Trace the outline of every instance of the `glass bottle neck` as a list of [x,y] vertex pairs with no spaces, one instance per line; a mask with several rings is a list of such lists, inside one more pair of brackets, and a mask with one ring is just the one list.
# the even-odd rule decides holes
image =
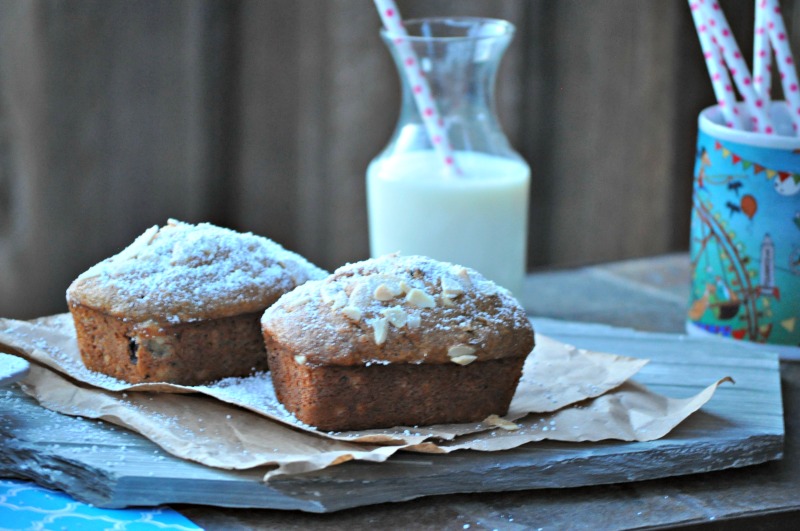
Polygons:
[[[494,92],[497,71],[502,57],[513,35],[513,27],[504,22],[485,19],[436,19],[424,21],[409,21],[406,25],[409,31],[409,38],[393,36],[384,32],[382,36],[394,59],[402,85],[402,100],[398,123],[384,155],[388,155],[392,152],[433,148],[424,124],[415,93],[424,90],[430,92],[446,132],[447,140],[455,151],[472,151],[513,158],[519,158],[511,147],[499,123],[495,109]],[[427,86],[411,85],[408,68],[418,68]],[[413,51],[414,59],[409,66],[408,51],[409,44]]]

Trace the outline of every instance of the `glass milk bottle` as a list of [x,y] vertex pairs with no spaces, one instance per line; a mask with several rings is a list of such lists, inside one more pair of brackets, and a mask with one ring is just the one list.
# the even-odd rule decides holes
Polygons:
[[[405,21],[407,36],[394,35],[384,29],[382,36],[395,61],[402,84],[402,102],[397,126],[386,147],[370,164],[367,171],[367,196],[371,255],[377,256],[398,251],[404,255],[419,254],[473,268],[519,297],[525,272],[530,167],[511,147],[497,120],[494,103],[495,78],[502,55],[513,37],[514,25],[502,20],[475,18],[436,18]],[[399,46],[403,39],[410,43],[418,66],[435,103],[458,171],[454,171],[433,143],[442,141],[426,129],[413,92],[423,90],[418,84],[411,86],[406,69],[408,65]]]

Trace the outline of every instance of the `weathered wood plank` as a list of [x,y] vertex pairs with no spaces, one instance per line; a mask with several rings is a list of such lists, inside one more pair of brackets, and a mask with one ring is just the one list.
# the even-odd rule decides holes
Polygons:
[[[576,263],[588,256],[601,261],[614,257],[653,253],[667,248],[671,233],[669,197],[674,179],[672,141],[674,103],[663,95],[674,81],[678,60],[674,47],[676,21],[686,8],[683,4],[647,2],[631,3],[619,2],[587,3],[579,2],[560,2],[549,8],[545,40],[554,43],[547,48],[550,74],[543,98],[548,98],[552,120],[545,131],[540,124],[527,124],[538,132],[532,137],[549,147],[533,145],[525,146],[537,153],[541,180],[538,197],[534,190],[532,209],[542,209],[532,241],[542,241],[538,250],[555,263]],[[542,75],[530,70],[528,75]]]
[[[464,451],[446,455],[400,454],[381,464],[358,463],[346,464],[311,474],[273,479],[267,486],[258,482],[265,469],[240,472],[215,470],[160,454],[154,445],[133,433],[100,422],[70,418],[47,411],[15,392],[0,393],[0,430],[7,441],[0,455],[0,471],[34,479],[46,485],[65,489],[76,497],[104,506],[192,503],[223,506],[292,509],[319,512],[454,492],[485,492],[607,484],[695,473],[760,463],[780,457],[783,446],[783,425],[777,357],[735,345],[729,348],[713,341],[629,332],[542,320],[534,322],[538,330],[579,346],[629,355],[646,355],[654,360],[634,379],[642,384],[675,392],[676,396],[691,396],[720,376],[732,374],[740,384],[721,387],[712,401],[663,439],[645,443],[606,442],[577,444],[542,442],[503,452],[489,453]],[[739,364],[739,359],[756,360],[751,366]]]
[[224,2],[131,2],[119,0],[71,2],[3,2],[0,6],[0,86],[4,157],[10,172],[5,202],[11,210],[0,230],[0,314],[25,318],[64,307],[64,291],[71,280],[88,266],[118,251],[151,224],[162,223],[170,216],[189,220],[219,220],[221,212],[220,147],[224,131],[226,58],[216,52],[228,37]]
[[[378,36],[379,21],[372,4],[363,0],[181,1],[100,1],[60,2],[11,0],[0,5],[0,315],[21,318],[63,311],[63,290],[76,273],[129,243],[145,226],[172,216],[194,221],[206,220],[270,236],[328,268],[368,255],[363,174],[367,163],[385,143],[398,112],[397,74]],[[681,249],[686,247],[697,111],[714,100],[686,3],[630,0],[595,2],[407,0],[399,3],[405,16],[470,15],[508,18],[519,30],[505,58],[498,81],[497,106],[509,138],[533,167],[529,264],[534,265],[595,262]],[[740,41],[748,42],[752,24],[752,4],[722,2]],[[782,1],[789,26],[798,27],[797,1]],[[800,32],[790,31],[793,46],[798,47]]]
[[304,41],[297,37],[300,10],[297,2],[284,7],[279,18],[275,16],[273,3],[247,0],[241,3],[234,20],[239,32],[234,59],[237,63],[235,86],[235,119],[238,124],[237,133],[231,140],[233,160],[230,168],[231,204],[237,207],[230,209],[230,218],[235,227],[262,234],[290,247],[296,244],[297,147],[299,142],[297,115],[299,111],[297,97],[300,62],[288,59],[298,52]]

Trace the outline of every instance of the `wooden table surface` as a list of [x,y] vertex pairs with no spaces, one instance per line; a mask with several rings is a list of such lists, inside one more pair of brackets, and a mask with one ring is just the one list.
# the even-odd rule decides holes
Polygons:
[[[313,514],[294,511],[240,509],[182,505],[172,507],[206,529],[550,529],[600,529],[653,528],[686,525],[712,529],[731,528],[784,529],[800,515],[800,452],[797,442],[797,412],[800,408],[800,363],[785,362],[780,365],[786,427],[784,459],[743,468],[671,478],[601,486],[561,489],[544,489],[512,492],[434,496],[406,502],[376,505],[328,514]],[[648,331],[682,333],[689,286],[688,256],[681,254],[576,269],[536,272],[528,277],[522,299],[530,315],[577,321],[602,323]]]
[[[800,409],[800,363],[783,362],[780,366],[786,422],[786,442],[784,459],[750,467],[667,479],[584,488],[534,490],[503,493],[437,496],[400,503],[379,505],[322,515],[269,510],[243,510],[193,506],[177,506],[178,510],[201,526],[211,529],[337,529],[354,531],[364,529],[607,529],[670,527],[678,525],[708,529],[749,528],[764,529],[784,529],[800,516],[800,447],[797,441],[797,414]],[[596,322],[648,331],[683,333],[689,286],[689,263],[686,254],[666,256],[566,270],[536,272],[527,278],[523,301],[530,315],[577,321]]]
[[[207,528],[296,529],[341,529],[354,530],[383,528],[400,529],[610,529],[664,527],[688,524],[710,529],[745,527],[785,529],[787,523],[800,517],[800,447],[797,441],[797,413],[800,409],[800,363],[784,362],[781,367],[786,426],[786,446],[783,460],[745,468],[659,480],[596,487],[430,497],[397,504],[386,504],[322,515],[265,510],[240,510],[179,505],[178,510],[200,525]],[[575,269],[537,272],[528,277],[522,299],[530,315],[568,320],[603,323],[649,331],[683,333],[689,289],[689,264],[687,255],[679,254]]]

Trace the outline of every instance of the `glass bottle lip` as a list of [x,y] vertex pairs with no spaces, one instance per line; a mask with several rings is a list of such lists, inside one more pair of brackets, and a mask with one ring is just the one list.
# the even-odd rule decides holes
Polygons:
[[[508,38],[513,36],[516,28],[512,23],[502,19],[479,17],[434,17],[418,18],[405,20],[403,24],[408,34],[404,35],[381,28],[381,35],[388,40],[402,38],[412,42],[442,42],[475,41],[487,39]],[[426,35],[421,35],[422,27],[446,29],[448,34]]]

